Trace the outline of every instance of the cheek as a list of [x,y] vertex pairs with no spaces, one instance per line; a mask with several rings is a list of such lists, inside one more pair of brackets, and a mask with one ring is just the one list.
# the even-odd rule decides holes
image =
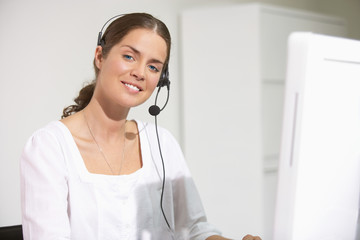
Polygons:
[[126,73],[130,71],[130,67],[128,65],[123,63],[119,61],[112,63],[112,68],[115,73],[118,74],[122,74]]
[[153,92],[157,86],[159,81],[159,77],[157,76],[155,76],[149,79],[149,89],[150,87]]
[[106,63],[108,64],[104,64],[100,72],[102,72],[106,75],[116,74],[116,75],[125,73],[129,71],[130,70],[129,66],[120,61],[110,61]]

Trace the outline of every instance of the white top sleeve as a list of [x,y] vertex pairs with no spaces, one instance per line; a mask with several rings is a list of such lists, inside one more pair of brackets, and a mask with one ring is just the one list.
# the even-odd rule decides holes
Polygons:
[[39,130],[31,137],[25,146],[21,159],[20,167],[21,179],[21,191],[24,240],[35,240],[70,239],[70,229],[67,211],[68,207],[67,202],[68,191],[67,180],[67,171],[62,154],[62,150],[56,138],[49,131]]

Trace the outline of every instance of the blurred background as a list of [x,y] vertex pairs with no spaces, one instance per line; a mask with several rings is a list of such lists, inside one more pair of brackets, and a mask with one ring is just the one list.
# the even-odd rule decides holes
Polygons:
[[[34,131],[51,121],[60,119],[63,108],[70,104],[84,83],[91,81],[94,77],[92,64],[98,33],[105,22],[114,15],[131,12],[147,12],[166,22],[173,39],[170,67],[171,90],[169,106],[159,115],[159,124],[172,132],[182,146],[191,171],[199,189],[210,222],[216,225],[227,237],[238,238],[247,233],[260,234],[265,239],[271,239],[276,188],[277,162],[281,139],[282,102],[286,64],[286,39],[290,31],[312,31],[360,40],[360,0],[272,0],[262,1],[228,0],[95,0],[61,1],[31,0],[0,0],[0,71],[1,75],[0,104],[1,113],[0,124],[0,226],[21,225],[19,174],[19,158],[25,142]],[[132,111],[130,117],[153,123],[153,119],[146,110],[153,102],[154,95],[148,102]],[[159,101],[165,100],[165,90]]]

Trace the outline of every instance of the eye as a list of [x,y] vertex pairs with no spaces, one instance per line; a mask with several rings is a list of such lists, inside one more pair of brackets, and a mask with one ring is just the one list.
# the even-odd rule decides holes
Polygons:
[[159,69],[152,65],[149,65],[149,69],[152,71],[157,72],[159,72]]
[[135,59],[131,56],[129,55],[124,54],[126,55],[123,55],[124,59],[131,61]]

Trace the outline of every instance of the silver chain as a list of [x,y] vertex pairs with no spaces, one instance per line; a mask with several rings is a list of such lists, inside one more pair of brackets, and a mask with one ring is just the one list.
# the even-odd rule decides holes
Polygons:
[[[84,110],[83,111],[83,115],[89,131],[92,137],[100,152],[102,156],[106,163],[113,175],[116,175],[115,171],[113,169],[107,159],[105,155],[105,154],[102,149],[99,145],[88,123]],[[120,167],[119,171],[117,175],[120,175],[122,168],[124,160],[126,138],[125,135],[125,128],[126,122],[125,120],[124,131],[124,139],[123,146],[122,157],[120,165]]]

